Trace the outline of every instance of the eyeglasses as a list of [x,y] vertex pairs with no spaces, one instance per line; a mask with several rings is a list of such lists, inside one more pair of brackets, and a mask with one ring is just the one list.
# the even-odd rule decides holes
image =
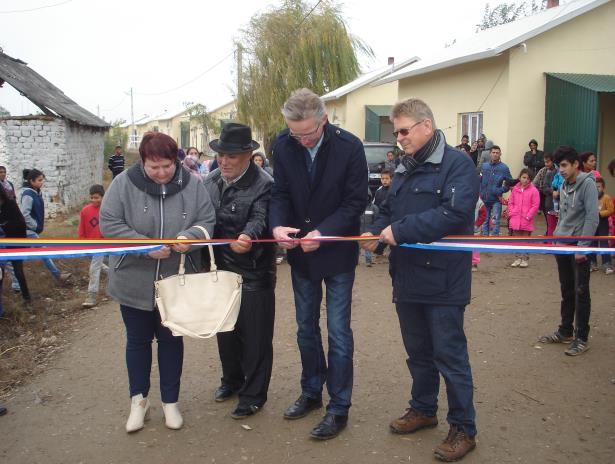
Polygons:
[[396,139],[400,133],[403,136],[407,136],[413,128],[425,121],[426,120],[421,120],[412,125],[411,127],[407,128],[403,128],[393,132],[393,136],[394,135]]
[[315,135],[318,131],[320,127],[321,123],[322,122],[319,122],[315,130],[306,134],[302,134],[302,135],[292,133],[292,130],[289,134],[289,136],[299,141],[302,139],[309,138]]

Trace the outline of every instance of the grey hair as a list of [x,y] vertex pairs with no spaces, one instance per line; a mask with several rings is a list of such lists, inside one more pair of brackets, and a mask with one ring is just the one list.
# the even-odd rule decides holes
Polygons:
[[326,115],[324,104],[320,97],[310,90],[306,88],[295,90],[285,103],[282,109],[282,113],[285,119],[292,121],[302,121],[310,118],[321,119]]
[[390,120],[400,117],[408,117],[418,122],[424,120],[431,120],[434,131],[436,128],[436,124],[431,108],[423,101],[416,98],[409,98],[409,99],[396,103],[391,112]]

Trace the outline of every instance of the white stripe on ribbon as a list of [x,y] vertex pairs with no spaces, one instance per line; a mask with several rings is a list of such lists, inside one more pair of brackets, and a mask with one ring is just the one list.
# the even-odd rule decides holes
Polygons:
[[403,244],[400,246],[411,248],[441,251],[476,251],[506,253],[527,253],[550,254],[615,254],[615,248],[602,248],[592,247],[540,245],[531,246],[510,244],[500,245],[491,243],[487,244],[475,243],[435,242],[434,242],[430,244]]
[[27,251],[2,251],[0,254],[0,261],[44,259],[51,258],[68,258],[85,257],[101,255],[115,255],[122,254],[145,253],[156,250],[161,249],[162,245],[142,245],[144,246],[118,247],[104,247],[83,249],[65,250],[55,250],[52,248],[32,248]]

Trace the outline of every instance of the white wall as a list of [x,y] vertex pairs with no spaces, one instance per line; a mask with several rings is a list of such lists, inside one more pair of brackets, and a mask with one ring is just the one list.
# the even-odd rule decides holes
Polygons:
[[47,216],[53,216],[59,212],[65,212],[72,208],[81,206],[87,201],[89,188],[93,184],[102,182],[104,155],[104,132],[70,123],[62,119],[41,116],[35,119],[18,118],[0,120],[0,165],[7,166],[7,177],[17,187],[21,185],[22,170],[28,168],[37,168],[45,174],[46,178],[43,194]]

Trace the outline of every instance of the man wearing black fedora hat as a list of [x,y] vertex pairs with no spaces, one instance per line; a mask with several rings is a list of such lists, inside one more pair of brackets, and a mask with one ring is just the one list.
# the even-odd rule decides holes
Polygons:
[[[304,417],[311,411],[322,407],[322,392],[325,382],[330,397],[325,416],[310,433],[313,438],[323,440],[337,436],[347,423],[353,384],[353,335],[350,327],[352,291],[358,257],[358,248],[356,242],[323,243],[316,241],[291,242],[293,237],[346,236],[358,235],[360,228],[360,217],[365,208],[368,189],[367,163],[362,143],[357,137],[329,123],[322,100],[309,89],[300,89],[292,94],[285,104],[282,111],[288,128],[279,134],[274,145],[274,182],[270,211],[270,224],[275,239],[280,240],[280,246],[288,249],[288,261],[290,265],[298,326],[297,339],[302,361],[301,395],[284,413],[285,418],[291,420]],[[323,349],[319,322],[323,281],[326,288],[327,328],[329,344],[327,360]]]
[[274,290],[276,281],[275,248],[272,243],[251,243],[252,239],[269,238],[267,215],[273,178],[251,161],[253,151],[260,145],[253,141],[250,127],[237,123],[229,123],[223,126],[220,138],[210,142],[210,147],[217,152],[218,168],[211,172],[204,183],[216,210],[215,238],[232,238],[238,240],[229,246],[213,247],[218,268],[238,273],[243,276],[242,299],[239,315],[234,331],[216,334],[223,373],[221,386],[215,391],[215,400],[219,402],[227,400],[237,391],[239,402],[230,415],[235,419],[241,419],[254,414],[260,410],[267,400],[267,393],[271,375],[273,354],[272,344],[275,308]]

